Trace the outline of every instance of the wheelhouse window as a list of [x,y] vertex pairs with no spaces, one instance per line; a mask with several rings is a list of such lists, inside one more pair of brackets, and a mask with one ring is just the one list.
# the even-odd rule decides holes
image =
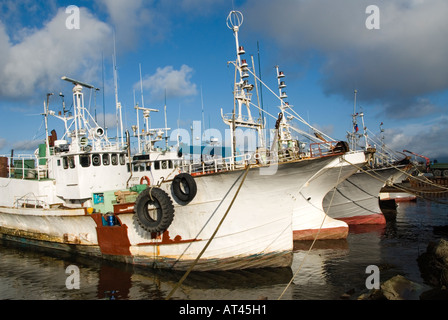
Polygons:
[[121,165],[125,165],[125,156],[124,154],[120,154],[119,158],[120,164]]
[[109,154],[103,154],[103,165],[108,166],[110,163],[110,159]]
[[113,166],[114,164],[114,166],[118,165],[118,155],[116,154],[111,154],[111,162]]
[[91,163],[90,159],[90,155],[86,154],[87,155],[81,155],[79,156],[79,160],[81,167],[85,167],[83,168],[89,167]]
[[164,169],[169,168],[169,169],[173,169],[173,162],[170,160],[164,161],[165,162],[164,166],[165,164],[164,168],[162,164],[162,166]]
[[74,156],[69,156],[68,158],[68,162],[69,166],[71,169],[75,168],[75,160]]
[[63,167],[64,169],[68,169],[68,159],[67,157],[63,157],[62,161],[63,159]]
[[133,166],[133,171],[136,172],[144,172],[145,170],[145,164],[143,163],[135,163]]
[[92,162],[93,166],[100,166],[101,164],[101,159],[99,154],[93,154],[92,157]]
[[164,160],[160,161],[155,161],[154,164],[154,168],[155,170],[166,169],[172,169],[174,168],[173,163],[171,160]]

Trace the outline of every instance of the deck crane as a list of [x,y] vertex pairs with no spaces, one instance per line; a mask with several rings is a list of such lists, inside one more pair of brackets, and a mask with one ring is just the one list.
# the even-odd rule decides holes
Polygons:
[[448,163],[437,163],[436,159],[432,165],[431,162],[429,158],[422,155],[417,154],[408,150],[403,150],[403,152],[409,153],[414,155],[418,157],[424,158],[426,161],[426,171],[427,173],[431,173],[436,177],[441,177],[448,178]]
[[426,167],[429,168],[430,164],[430,159],[427,157],[413,152],[408,150],[403,150],[404,153],[409,153],[421,158],[424,158],[426,161]]

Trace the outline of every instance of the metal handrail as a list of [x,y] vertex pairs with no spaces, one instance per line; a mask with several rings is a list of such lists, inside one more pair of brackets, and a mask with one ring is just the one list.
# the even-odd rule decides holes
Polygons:
[[[8,156],[0,155],[0,157],[8,158],[8,177],[12,178],[21,179],[35,179],[37,176],[37,180],[42,180],[41,173],[44,173],[46,177],[48,172],[47,165],[40,165],[41,160],[46,160],[46,164],[49,158],[45,157],[37,157],[36,155],[26,154],[20,154],[12,157]],[[25,160],[34,160],[33,167],[31,168],[25,166]],[[14,164],[19,161],[21,164],[19,167]],[[18,176],[16,171],[17,171],[22,172]],[[34,177],[30,177],[31,173]]]

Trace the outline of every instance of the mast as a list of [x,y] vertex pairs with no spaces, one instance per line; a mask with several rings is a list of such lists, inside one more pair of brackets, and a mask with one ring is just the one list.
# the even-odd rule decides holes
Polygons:
[[114,35],[114,49],[113,62],[114,76],[115,96],[116,107],[117,117],[117,143],[118,141],[119,131],[118,131],[120,127],[121,147],[125,146],[124,145],[124,138],[123,129],[121,104],[118,100],[118,83],[117,70],[116,55],[116,51],[115,32]]
[[[168,135],[167,118],[167,112],[166,95],[166,88],[165,90],[165,100],[164,109],[165,125],[165,144],[167,151],[168,149]],[[201,91],[202,93],[202,89],[201,87]]]
[[49,104],[49,97],[54,94],[52,93],[47,93],[47,98],[46,103],[44,102],[45,127],[46,141],[46,157],[48,158],[50,155],[49,136],[48,131],[48,122]]
[[364,119],[364,115],[362,111],[359,115],[360,115],[363,127],[363,134],[365,141],[365,145],[366,151],[369,146],[368,142],[368,138],[367,127],[365,125]]
[[139,155],[141,152],[141,148],[140,133],[139,116],[139,107],[137,102],[134,107],[136,109],[137,123],[137,135],[138,145],[138,149]]
[[281,102],[280,109],[281,118],[279,124],[279,135],[280,143],[285,143],[292,139],[286,117],[285,110],[290,107],[288,103],[284,100],[288,97],[287,96],[286,92],[282,89],[286,88],[286,84],[282,80],[285,76],[283,72],[279,70],[279,65],[275,66],[277,76],[278,86],[280,101]]
[[[91,85],[64,76],[60,79],[70,82],[74,85],[73,90],[73,113],[74,111],[73,119],[74,131],[69,132],[70,129],[66,127],[66,133],[72,140],[73,151],[77,152],[87,145],[89,138],[95,141],[94,148],[100,147],[102,141],[109,144],[109,140],[104,135],[104,129],[100,127],[90,113],[84,106],[84,102],[83,87],[95,90],[100,90]],[[62,119],[65,124],[68,119],[64,116]],[[94,123],[93,127],[89,122],[89,118]],[[119,148],[119,142],[116,143],[117,147]]]
[[[252,94],[251,92],[255,86],[249,83],[248,79],[249,75],[249,67],[247,61],[241,57],[245,54],[244,47],[239,44],[239,30],[243,22],[243,16],[241,12],[237,11],[231,11],[227,18],[227,25],[230,30],[232,30],[235,38],[236,56],[236,60],[231,62],[235,67],[235,72],[234,89],[233,93],[234,97],[234,108],[233,113],[230,117],[222,114],[223,121],[231,127],[232,143],[232,155],[235,156],[236,149],[235,136],[235,131],[237,127],[244,127],[257,130],[259,138],[263,134],[262,130],[263,126],[261,117],[257,122],[253,118],[250,109]],[[243,105],[245,107],[247,114],[243,116]]]
[[379,126],[380,130],[381,138],[380,136],[381,144],[381,153],[382,157],[381,160],[382,163],[380,164],[384,164],[386,150],[385,152],[385,135],[384,133],[385,131],[383,127],[383,122],[381,122]]
[[[146,151],[151,149],[152,141],[150,135],[150,126],[149,128],[150,114],[152,112],[159,112],[159,110],[155,109],[140,107],[139,108],[138,103],[134,108],[136,109],[137,115],[137,125],[138,135],[136,136],[140,137],[140,129],[139,122],[138,114],[139,110],[143,110],[143,116],[146,128],[145,135],[145,142],[146,148],[143,149],[143,152],[147,152]],[[141,153],[140,141],[139,137],[139,153]],[[149,141],[148,143],[148,139],[149,137]],[[149,148],[146,146],[150,146]]]
[[[262,121],[263,125],[266,125],[265,120],[264,110],[263,99],[263,87],[264,86],[260,85],[260,94],[261,106],[260,104],[261,109]],[[262,78],[261,73],[261,65],[260,52],[259,43],[257,40],[257,45],[258,63],[258,76],[259,80],[256,82],[260,81],[260,83]]]
[[[261,124],[262,127],[260,128],[264,129],[264,116],[262,107],[260,104],[260,99],[258,87],[258,82],[256,78],[254,82],[255,84],[256,93],[257,97],[257,100],[259,112],[259,120]],[[259,143],[260,147],[264,148],[265,146],[266,137],[265,136],[265,131],[263,130],[259,136]],[[252,67],[254,71],[255,69],[255,67],[253,55],[251,57],[252,63]]]
[[356,103],[357,91],[355,88],[354,93],[354,110],[352,116],[352,124],[353,132],[351,135],[349,132],[350,141],[352,145],[351,146],[351,150],[356,150],[357,148],[357,140],[356,135],[357,137],[357,131],[359,130],[356,118],[358,115],[356,112]]
[[[145,108],[143,91],[142,74],[141,68],[141,64],[139,64],[140,81],[141,97],[142,106],[141,108],[137,108],[137,118],[138,116],[138,110],[143,110],[144,118],[144,119],[148,120],[149,115],[149,112],[148,115],[147,113],[148,117],[145,118]],[[146,123],[146,133],[148,134],[149,130],[148,132],[149,128],[148,123]],[[145,139],[145,145],[148,141],[148,136],[146,136]],[[140,138],[139,140],[139,146],[140,144]],[[140,136],[140,133],[139,134]]]
[[105,84],[104,75],[104,61],[103,52],[102,54],[102,96],[103,102],[102,100],[103,106],[103,125],[105,129],[106,130],[107,130],[106,123],[106,118],[105,101],[105,87],[104,82]]

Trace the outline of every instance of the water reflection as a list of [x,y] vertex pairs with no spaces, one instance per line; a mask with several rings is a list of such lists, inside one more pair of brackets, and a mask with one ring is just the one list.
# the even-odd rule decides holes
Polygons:
[[380,237],[384,232],[385,226],[380,226],[372,225],[370,226],[356,227],[350,228],[349,235],[346,240],[326,240],[316,241],[311,251],[309,250],[310,244],[298,243],[294,244],[295,252],[294,262],[292,267],[297,273],[294,278],[294,283],[292,299],[311,299],[315,300],[328,299],[338,299],[343,295],[349,291],[351,295],[362,292],[365,288],[366,267],[372,264],[377,264],[380,259]]
[[[345,293],[345,298],[355,299],[362,293],[366,292],[366,268],[370,265],[379,266],[382,282],[400,273],[410,280],[420,284],[424,283],[417,262],[417,257],[425,251],[429,242],[448,235],[448,223],[447,206],[440,203],[420,201],[400,204],[385,225],[359,226],[351,227],[347,239],[341,240],[319,240],[310,248],[312,241],[294,241],[294,258],[292,268],[247,270],[228,272],[192,272],[174,295],[172,299],[199,300],[237,300],[266,298],[270,300],[278,299],[292,278],[292,283],[283,296],[284,300],[297,299],[340,299]],[[0,299],[67,299],[78,300],[117,299],[122,300],[165,299],[185,273],[182,272],[154,270],[71,255],[66,253],[53,253],[24,245],[0,241]],[[70,265],[77,265],[80,270],[80,290],[68,290],[65,284],[67,278],[66,269]]]
[[[0,243],[0,299],[130,299],[134,300],[147,299],[164,299],[185,273],[177,271],[154,270],[61,253],[55,255],[48,252],[22,245],[4,241]],[[219,272],[191,272],[172,299],[190,299],[194,300],[209,299],[255,299],[278,296],[292,276],[291,268],[260,269]],[[70,265],[77,265],[80,270],[80,290],[70,290],[64,285],[68,275],[65,269]]]

